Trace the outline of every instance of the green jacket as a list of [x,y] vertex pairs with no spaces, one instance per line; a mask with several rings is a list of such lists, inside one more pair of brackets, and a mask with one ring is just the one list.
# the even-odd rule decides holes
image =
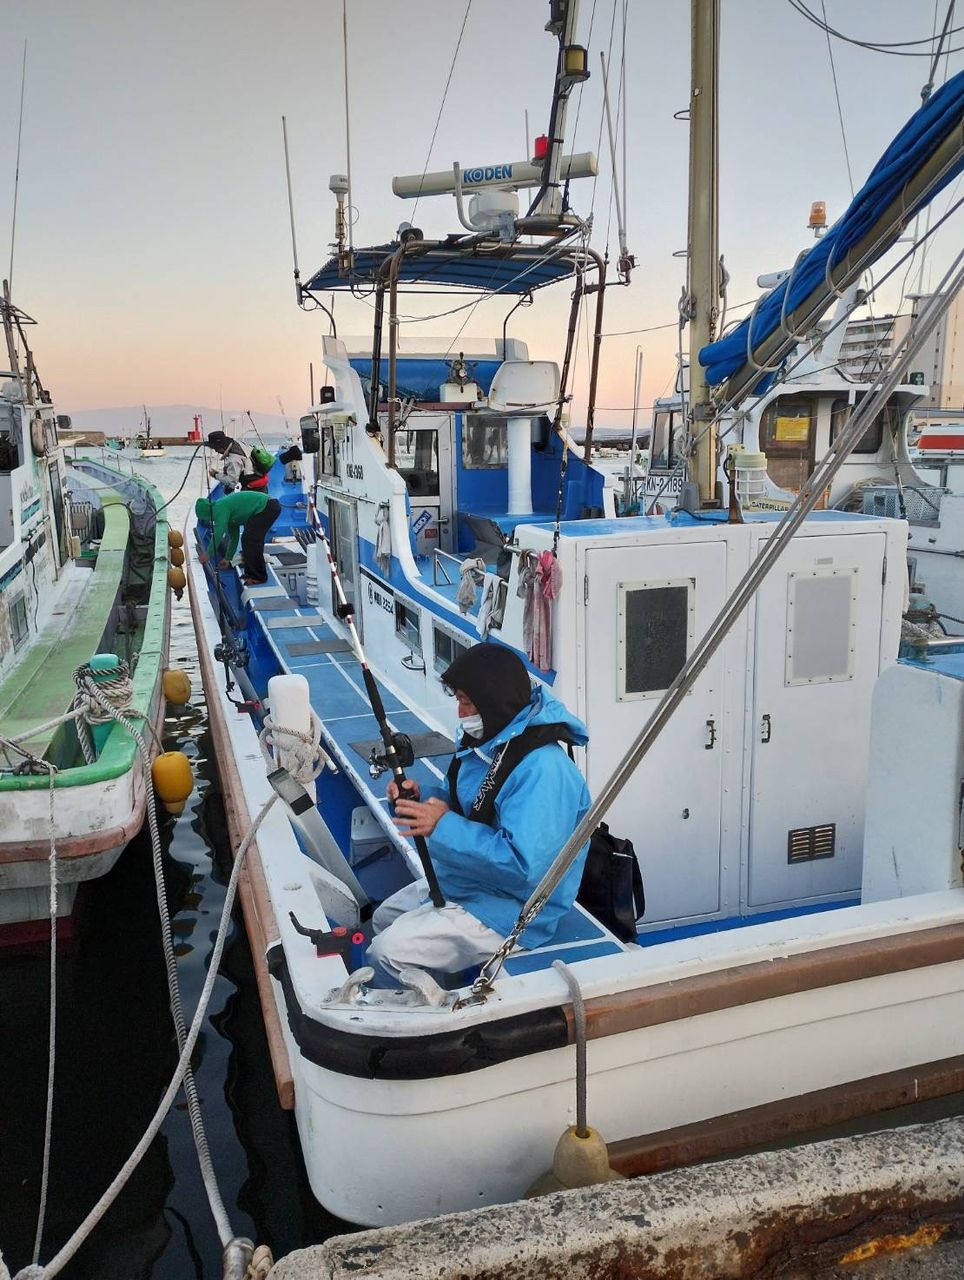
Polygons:
[[198,499],[195,505],[196,516],[200,520],[213,524],[213,535],[210,549],[212,554],[225,559],[231,559],[237,548],[240,530],[247,520],[263,511],[272,495],[254,490],[239,490],[217,500]]

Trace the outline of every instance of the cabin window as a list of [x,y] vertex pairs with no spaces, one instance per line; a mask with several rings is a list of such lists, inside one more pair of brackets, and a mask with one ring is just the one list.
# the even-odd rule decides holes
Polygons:
[[763,414],[761,424],[761,447],[767,458],[768,474],[778,486],[792,490],[799,490],[811,472],[814,458],[814,434],[815,416],[813,400],[780,398],[768,406]]
[[332,425],[322,425],[320,431],[320,468],[321,474],[338,478],[340,473],[338,449],[334,437],[334,429]]
[[[881,447],[885,425],[889,431],[895,432],[899,426],[899,411],[896,404],[887,404],[881,413],[870,422],[853,449],[853,454],[876,455]],[[830,441],[831,444],[848,423],[852,412],[852,407],[846,399],[838,399],[833,402],[831,413]],[[857,404],[863,397],[863,392],[857,395]]]
[[410,650],[414,654],[421,655],[422,649],[419,611],[396,598],[395,605],[395,633]]
[[650,453],[651,459],[650,468],[656,470],[670,470],[676,465],[681,444],[680,438],[683,426],[683,415],[676,411],[657,411],[654,416]]
[[14,650],[19,649],[28,638],[28,625],[26,603],[25,598],[21,595],[11,601],[9,611],[11,633]]
[[790,573],[788,579],[788,627],[786,645],[785,685],[790,686],[845,681],[853,678],[856,637],[857,571],[851,568],[837,569],[821,568],[808,572]]
[[404,479],[410,494],[418,498],[439,496],[438,428],[407,428],[395,434],[395,455],[397,469]]
[[504,468],[508,466],[507,419],[476,415],[464,415],[462,427],[462,467],[467,470]]
[[455,660],[459,656],[470,647],[468,643],[461,641],[450,633],[441,629],[436,624],[433,628],[434,654],[434,670],[441,675]]
[[618,671],[618,697],[620,701],[659,696],[668,688],[684,664],[693,639],[695,616],[695,579],[677,579],[635,583],[621,583],[618,588],[619,636]]

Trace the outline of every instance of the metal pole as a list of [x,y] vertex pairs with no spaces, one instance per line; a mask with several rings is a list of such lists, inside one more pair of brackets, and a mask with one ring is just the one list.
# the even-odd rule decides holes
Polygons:
[[[711,391],[698,358],[699,351],[713,340],[719,313],[718,192],[718,108],[719,0],[692,0],[692,68],[690,110],[690,179],[688,240],[689,374],[689,418],[691,435],[699,437],[705,422],[713,415]],[[691,457],[689,479],[698,486],[701,505],[715,499],[717,470],[717,436],[714,430],[702,434]]]
[[587,416],[584,446],[584,460],[587,464],[591,462],[596,398],[599,364],[602,340],[603,314],[606,284],[606,271],[605,264],[597,251],[589,250],[588,254],[595,261],[599,275],[598,284],[591,287],[598,291],[595,315],[595,328],[591,359],[587,411]]
[[630,502],[635,499],[635,458],[637,435],[637,426],[638,404],[642,381],[643,356],[641,347],[637,345],[636,352],[636,363],[634,385],[634,397],[631,442],[631,453],[629,473],[630,491],[628,497]]

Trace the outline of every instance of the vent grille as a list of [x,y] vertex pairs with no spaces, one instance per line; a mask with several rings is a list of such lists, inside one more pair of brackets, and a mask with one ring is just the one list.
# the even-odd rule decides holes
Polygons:
[[829,858],[835,856],[835,846],[836,830],[835,823],[826,823],[811,827],[789,830],[788,835],[788,863],[791,864]]

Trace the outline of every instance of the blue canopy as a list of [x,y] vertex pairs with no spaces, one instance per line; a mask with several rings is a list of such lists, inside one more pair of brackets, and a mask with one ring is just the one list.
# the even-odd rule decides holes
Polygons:
[[[440,385],[448,380],[452,362],[458,353],[454,352],[449,358],[398,355],[396,373],[396,390],[398,396],[424,403],[438,403],[441,395]],[[469,377],[478,384],[483,394],[488,395],[492,380],[502,361],[494,357],[486,360],[465,360],[465,366]],[[367,396],[371,386],[372,359],[352,356],[349,362],[358,374]],[[388,379],[388,359],[383,357],[380,363],[381,387],[386,386]]]
[[[699,362],[707,370],[707,380],[712,386],[723,382],[746,364],[748,345],[751,351],[777,331],[784,313],[788,316],[817,288],[834,267],[860,241],[911,178],[964,117],[964,72],[959,72],[928,100],[898,133],[845,213],[799,262],[789,277],[764,297],[754,313],[724,337],[699,351]],[[917,205],[906,210],[907,220],[924,207],[964,169],[964,158],[951,167]],[[769,383],[762,378],[754,389],[759,392]],[[884,242],[877,257],[891,246]]]
[[[401,261],[399,276],[401,282],[452,286],[511,294],[524,294],[571,275],[581,260],[577,251],[569,247],[547,250],[545,246],[515,245],[508,247],[477,246],[472,249],[458,248],[457,240],[410,250]],[[305,285],[308,290],[327,292],[357,287],[372,287],[382,266],[398,247],[397,242],[356,250],[354,267],[350,276],[339,275],[336,257],[331,258]]]

